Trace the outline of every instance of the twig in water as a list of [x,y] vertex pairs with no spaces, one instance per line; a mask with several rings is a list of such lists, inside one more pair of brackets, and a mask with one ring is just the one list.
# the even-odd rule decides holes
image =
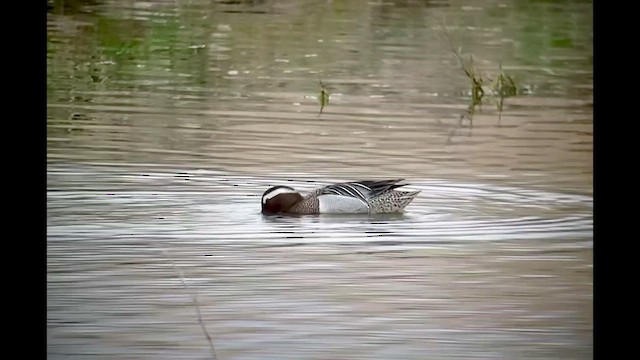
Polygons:
[[[212,355],[212,360],[217,360],[217,358],[213,341],[207,330],[203,321],[199,305],[197,298],[197,293],[194,289],[192,298],[195,305],[199,323],[209,343]],[[190,291],[186,283],[184,276],[182,272],[176,265],[172,257],[168,255],[168,253],[164,250],[162,250],[163,254],[171,261],[173,268],[178,274],[185,290]]]

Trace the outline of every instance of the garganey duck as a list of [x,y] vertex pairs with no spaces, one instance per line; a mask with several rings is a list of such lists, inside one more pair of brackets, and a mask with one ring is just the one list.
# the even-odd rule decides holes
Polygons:
[[404,179],[394,179],[392,180],[370,181],[362,181],[339,183],[326,186],[313,191],[304,197],[298,192],[289,186],[273,186],[262,195],[262,214],[325,214],[392,213],[401,212],[416,196],[421,191],[399,191],[394,189],[407,185],[398,183]]

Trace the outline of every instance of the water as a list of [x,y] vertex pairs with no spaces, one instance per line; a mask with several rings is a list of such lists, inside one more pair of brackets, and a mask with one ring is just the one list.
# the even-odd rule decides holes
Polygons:
[[[469,359],[591,359],[593,351],[592,2],[462,1],[196,1],[127,1],[51,2],[48,14],[47,349],[49,358],[166,358],[205,359],[213,356],[202,325],[211,336],[218,359]],[[260,195],[271,185],[287,184],[305,192],[333,181],[406,177],[409,189],[422,191],[403,215],[267,217],[260,214]],[[488,101],[475,113],[472,124],[460,120],[471,100],[469,85],[442,30],[443,23],[454,43],[473,56],[475,65],[486,75],[495,75],[499,65],[518,80],[522,95],[507,99],[500,121],[495,104]],[[320,115],[320,78],[332,96]]]

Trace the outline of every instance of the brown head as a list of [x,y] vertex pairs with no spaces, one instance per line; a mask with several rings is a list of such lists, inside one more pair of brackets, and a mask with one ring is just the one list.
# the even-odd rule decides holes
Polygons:
[[283,186],[276,186],[266,190],[262,197],[262,214],[275,214],[285,212],[295,204],[298,202],[303,200],[303,197],[291,187]]

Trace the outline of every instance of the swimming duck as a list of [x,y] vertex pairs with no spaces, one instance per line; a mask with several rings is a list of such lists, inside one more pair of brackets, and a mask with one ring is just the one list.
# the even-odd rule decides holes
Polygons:
[[391,179],[393,180],[370,181],[369,180],[332,184],[313,191],[304,197],[293,188],[286,186],[275,186],[265,191],[262,197],[262,214],[332,214],[339,213],[346,214],[369,213],[390,213],[401,212],[416,196],[421,191],[398,191],[394,189],[408,184],[397,184],[404,179]]

